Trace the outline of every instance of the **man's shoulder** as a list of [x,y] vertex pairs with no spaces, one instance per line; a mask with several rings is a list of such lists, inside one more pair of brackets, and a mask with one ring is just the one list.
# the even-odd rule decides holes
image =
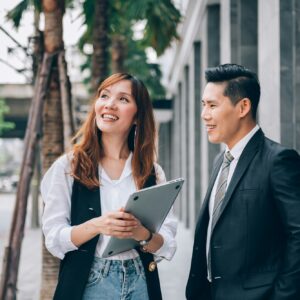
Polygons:
[[280,156],[287,156],[285,155],[291,156],[289,155],[295,156],[299,156],[298,152],[295,150],[291,148],[285,146],[267,137],[264,137],[264,146],[263,148],[268,156],[268,157],[273,158]]

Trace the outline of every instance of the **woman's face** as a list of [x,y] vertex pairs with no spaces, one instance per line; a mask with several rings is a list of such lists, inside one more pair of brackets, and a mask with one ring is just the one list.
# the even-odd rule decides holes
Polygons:
[[128,80],[123,80],[118,82],[107,87],[101,91],[99,97],[96,101],[95,106],[96,120],[97,126],[102,133],[117,134],[128,135],[129,132],[132,126],[135,122],[137,111],[137,107],[136,102],[132,95],[131,90],[131,82]]

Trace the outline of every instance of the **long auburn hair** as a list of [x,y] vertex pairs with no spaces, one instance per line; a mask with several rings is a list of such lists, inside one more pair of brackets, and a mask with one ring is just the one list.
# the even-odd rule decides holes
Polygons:
[[156,133],[154,117],[152,105],[148,92],[142,81],[126,73],[117,73],[112,75],[103,81],[97,91],[96,96],[91,106],[91,109],[85,121],[74,137],[72,141],[78,141],[73,147],[73,153],[71,165],[71,176],[90,189],[98,187],[100,183],[98,176],[98,165],[104,153],[101,141],[101,132],[97,126],[95,120],[95,102],[99,97],[102,90],[114,84],[123,80],[127,80],[131,82],[131,93],[135,100],[137,105],[136,125],[133,125],[128,136],[128,144],[129,150],[133,152],[132,165],[132,174],[138,189],[141,189],[152,172],[156,156],[155,141]]

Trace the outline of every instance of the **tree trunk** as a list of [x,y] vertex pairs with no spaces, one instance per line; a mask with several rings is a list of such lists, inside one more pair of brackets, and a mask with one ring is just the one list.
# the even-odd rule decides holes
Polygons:
[[[41,177],[41,155],[39,143],[37,144],[36,150],[34,166],[34,171],[33,178],[31,184],[31,200],[32,204],[31,209],[31,228],[38,228],[40,224],[39,221],[39,189]],[[39,28],[40,17],[40,13],[37,8],[34,8],[34,29],[33,44],[32,67],[33,74],[32,83],[35,84],[36,80],[38,68],[42,62],[44,50],[43,39],[43,35]]]
[[108,7],[108,0],[101,0],[97,1],[94,1],[95,8],[94,19],[93,32],[92,36],[93,40],[92,70],[92,90],[95,94],[100,83],[107,77],[108,73],[108,11],[107,13]]
[[38,228],[40,224],[39,219],[39,189],[41,177],[40,156],[40,152],[39,141],[36,146],[35,153],[34,165],[33,168],[34,168],[33,173],[33,177],[31,181],[31,189],[30,187],[31,195],[31,228]]
[[114,35],[112,38],[112,43],[111,52],[112,50],[111,56],[111,60],[112,72],[114,73],[123,72],[125,71],[124,64],[124,60],[127,54],[125,40],[124,36],[118,35]]
[[[52,74],[51,78],[43,115],[43,129],[42,152],[42,168],[44,173],[58,157],[62,154],[64,149],[63,130],[60,86],[58,70],[58,61],[56,60],[52,70]],[[63,29],[62,26],[62,20],[64,12],[64,0],[43,0],[43,10],[45,17],[44,44],[46,53],[51,53],[56,52],[64,48],[62,36]],[[52,299],[57,281],[57,277],[59,266],[59,260],[51,255],[45,248],[44,243],[43,242],[42,265],[42,274],[41,295],[41,299],[45,300]]]
[[74,135],[74,130],[75,130],[72,107],[71,84],[69,78],[67,74],[67,65],[65,59],[64,52],[60,52],[58,58],[58,62],[60,82],[61,98],[62,110],[63,122],[64,144],[64,148],[65,152],[70,150],[71,144],[71,140]]
[[43,57],[44,49],[43,33],[39,29],[40,14],[36,7],[34,10],[34,29],[33,44],[32,67],[33,75],[32,82],[35,83],[35,81],[37,74],[38,67],[41,63]]
[[17,279],[19,266],[19,262],[25,223],[30,182],[33,174],[34,158],[36,151],[36,147],[40,133],[41,118],[46,91],[49,80],[49,74],[51,69],[51,65],[53,61],[53,56],[45,55],[35,88],[34,96],[32,100],[24,144],[24,151],[20,175],[20,179],[18,184],[16,201],[11,226],[9,240],[9,245],[5,250],[1,285],[0,290],[0,299],[11,300],[15,300],[17,292]]

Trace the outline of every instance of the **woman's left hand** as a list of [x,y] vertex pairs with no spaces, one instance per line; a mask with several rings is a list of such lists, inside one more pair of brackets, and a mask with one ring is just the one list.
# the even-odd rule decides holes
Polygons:
[[[132,234],[131,238],[135,239],[136,241],[147,240],[150,236],[150,231],[145,227],[144,227],[138,219],[136,219],[138,223],[136,227],[131,230]],[[122,212],[125,212],[124,208],[123,207],[119,210]]]
[[[143,226],[141,222],[136,218],[136,219],[138,223],[136,227],[131,230],[132,234],[131,238],[136,239],[134,240],[139,241],[148,240],[151,234],[151,233],[147,228]],[[147,245],[143,247],[144,251],[153,253],[160,249],[163,244],[164,241],[162,236],[161,235],[157,233],[153,233],[152,239],[150,241]],[[126,212],[125,211],[123,207],[119,210],[124,212]]]

